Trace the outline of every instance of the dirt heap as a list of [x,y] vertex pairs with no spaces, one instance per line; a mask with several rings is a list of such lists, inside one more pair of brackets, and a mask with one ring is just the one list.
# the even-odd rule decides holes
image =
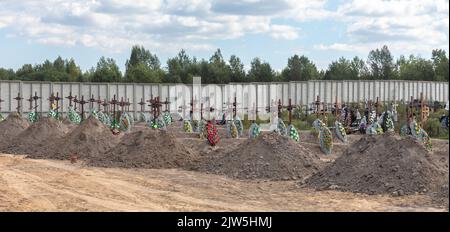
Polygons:
[[307,179],[305,185],[319,190],[330,189],[370,194],[383,194],[402,195],[413,194],[417,192],[426,192],[437,190],[446,180],[448,183],[448,170],[441,168],[433,162],[431,155],[423,146],[411,138],[403,138],[393,135],[383,135],[381,136],[365,136],[353,144],[331,165]]
[[119,144],[113,149],[112,149],[103,156],[93,157],[87,164],[91,166],[110,167],[137,168],[180,168],[187,167],[194,160],[198,158],[196,153],[187,148],[182,144],[178,142],[172,134],[164,130],[154,130],[149,128],[145,128],[131,133],[124,136]]
[[119,142],[119,138],[111,133],[110,129],[94,117],[89,117],[78,126],[65,136],[48,145],[45,149],[47,152],[31,154],[27,157],[32,158],[57,159],[66,160],[75,155],[79,159],[86,160],[92,157],[100,156],[113,147]]
[[6,147],[2,151],[6,153],[15,154],[29,154],[47,152],[45,149],[46,145],[51,142],[62,137],[69,131],[66,125],[54,119],[45,117],[34,123],[15,137],[15,139]]
[[18,113],[10,113],[9,115],[4,121],[0,122],[0,147],[3,147],[8,145],[14,137],[15,137],[20,133],[26,129],[29,125],[28,121],[20,116]]
[[283,180],[302,179],[318,171],[323,164],[317,154],[313,153],[308,149],[297,143],[291,139],[279,135],[275,133],[263,134],[256,139],[251,139],[241,144],[233,151],[214,157],[206,158],[192,169],[211,173],[225,175],[233,178],[242,179],[256,179]]

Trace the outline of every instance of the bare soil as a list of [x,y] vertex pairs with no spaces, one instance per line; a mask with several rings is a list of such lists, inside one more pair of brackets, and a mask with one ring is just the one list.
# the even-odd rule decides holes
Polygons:
[[240,181],[220,176],[173,169],[131,169],[86,167],[80,163],[71,164],[69,161],[24,159],[22,156],[0,155],[0,211],[139,211],[449,211],[434,203],[427,195],[413,195],[394,198],[386,195],[379,195],[373,196],[348,192],[328,191],[322,191],[318,192],[311,189],[299,188],[295,181]]

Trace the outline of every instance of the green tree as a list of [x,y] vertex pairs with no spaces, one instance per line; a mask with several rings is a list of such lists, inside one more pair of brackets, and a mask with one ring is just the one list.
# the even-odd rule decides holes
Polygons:
[[[122,75],[114,59],[110,58],[101,57],[100,60],[99,60],[90,80],[90,81],[95,82],[120,82],[122,79]],[[135,70],[134,66],[131,70]]]
[[8,69],[0,68],[0,80],[12,80],[17,79],[17,77],[13,69]]
[[446,54],[446,50],[436,49],[432,51],[432,57],[431,59],[433,63],[433,66],[435,74],[435,80],[440,81],[449,81],[449,59]]
[[433,63],[429,60],[424,59],[420,57],[416,57],[412,55],[407,59],[402,55],[397,62],[397,66],[399,67],[399,78],[403,80],[418,80],[431,81],[435,79],[434,74]]
[[73,58],[71,58],[71,59],[65,62],[65,70],[68,75],[68,79],[64,81],[75,82],[82,74],[82,72],[79,66],[77,66]]
[[385,80],[394,79],[396,78],[395,67],[393,60],[393,58],[387,46],[385,45],[380,49],[378,49],[370,51],[368,58],[368,64],[371,70],[371,75],[372,79],[381,80]]
[[319,73],[316,67],[306,56],[302,56],[294,55],[295,56],[289,58],[288,61],[287,67],[282,71],[282,74],[283,80],[288,81],[305,81],[309,80],[318,79],[319,75]]
[[230,81],[233,82],[245,82],[246,80],[245,74],[244,65],[241,61],[240,58],[234,55],[233,54],[230,58],[229,62],[230,74]]
[[[157,56],[152,54],[142,46],[136,46],[138,45],[132,47],[130,58],[126,61],[126,65],[125,80],[129,82],[161,82],[164,76],[164,73],[160,66],[160,62]],[[144,76],[137,76],[142,74]]]
[[269,63],[265,62],[263,62],[258,58],[254,58],[251,63],[251,69],[250,69],[248,74],[248,78],[250,81],[259,82],[270,82],[274,81],[275,77],[275,74],[271,67]]
[[[181,50],[176,57],[167,59],[167,67],[168,71],[167,73],[165,82],[176,83],[183,83],[187,84],[192,83],[192,78],[198,71],[196,65],[196,60],[189,57],[185,51],[186,50]],[[202,76],[202,81],[206,78]]]
[[231,78],[229,77],[231,76],[229,67],[226,63],[221,53],[220,49],[218,49],[211,57],[209,61],[211,76],[208,77],[207,83],[225,84],[230,82]]

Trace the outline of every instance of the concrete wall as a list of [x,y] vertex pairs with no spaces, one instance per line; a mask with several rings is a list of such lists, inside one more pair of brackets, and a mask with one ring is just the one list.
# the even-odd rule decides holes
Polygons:
[[[335,102],[353,102],[379,98],[383,101],[394,101],[409,100],[410,96],[419,98],[421,92],[427,100],[446,102],[449,98],[448,91],[448,82],[402,81],[309,81],[304,82],[256,83],[231,83],[227,85],[203,85],[201,89],[201,97],[194,93],[194,100],[201,98],[205,106],[212,106],[219,110],[224,110],[229,102],[236,96],[240,111],[257,106],[260,110],[269,105],[271,101],[280,99],[285,106],[288,102],[288,98],[292,99],[293,104],[300,105],[310,104],[315,100],[316,96],[320,96],[322,101],[330,103]],[[91,83],[6,81],[0,81],[0,99],[5,100],[1,105],[1,113],[16,111],[17,103],[14,99],[19,93],[24,99],[22,103],[22,112],[29,112],[29,102],[25,100],[35,93],[42,98],[38,100],[38,111],[46,113],[49,109],[48,97],[53,93],[59,92],[60,96],[67,97],[71,91],[73,96],[83,96],[87,101],[93,94],[96,99],[111,99],[115,94],[119,101],[123,96],[124,100],[129,99],[132,104],[129,110],[137,112],[141,109],[138,103],[141,99],[148,100],[152,96],[159,96],[164,101],[167,97],[171,101],[170,108],[172,112],[182,109],[183,113],[188,112],[192,94],[192,85],[173,84]],[[63,99],[61,111],[66,112],[70,101]],[[85,104],[86,109],[89,110],[89,104]],[[145,110],[150,110],[146,103]],[[196,107],[201,106],[197,102]]]

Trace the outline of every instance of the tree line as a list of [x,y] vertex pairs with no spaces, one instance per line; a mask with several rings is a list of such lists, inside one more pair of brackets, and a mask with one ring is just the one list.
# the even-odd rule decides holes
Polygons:
[[52,62],[47,60],[40,64],[25,64],[15,71],[11,69],[0,68],[0,80],[48,81],[75,82],[127,82],[150,83],[192,83],[193,76],[202,76],[202,83],[209,84],[225,84],[231,82],[264,82],[287,81],[328,80],[412,80],[435,81],[449,81],[449,59],[445,50],[438,49],[432,50],[431,59],[425,59],[421,57],[412,55],[408,57],[402,55],[395,61],[387,46],[371,51],[365,61],[357,56],[350,60],[342,57],[330,64],[326,70],[319,70],[316,66],[308,57],[296,55],[288,58],[287,66],[280,72],[275,71],[268,62],[264,61],[257,57],[253,59],[249,70],[245,71],[243,62],[234,54],[226,61],[219,48],[208,60],[189,56],[183,49],[174,57],[168,59],[165,67],[162,66],[158,57],[142,46],[132,46],[130,57],[125,64],[125,74],[121,72],[115,60],[111,58],[101,57],[95,66],[84,72],[80,68],[73,59],[63,59],[59,57]]

